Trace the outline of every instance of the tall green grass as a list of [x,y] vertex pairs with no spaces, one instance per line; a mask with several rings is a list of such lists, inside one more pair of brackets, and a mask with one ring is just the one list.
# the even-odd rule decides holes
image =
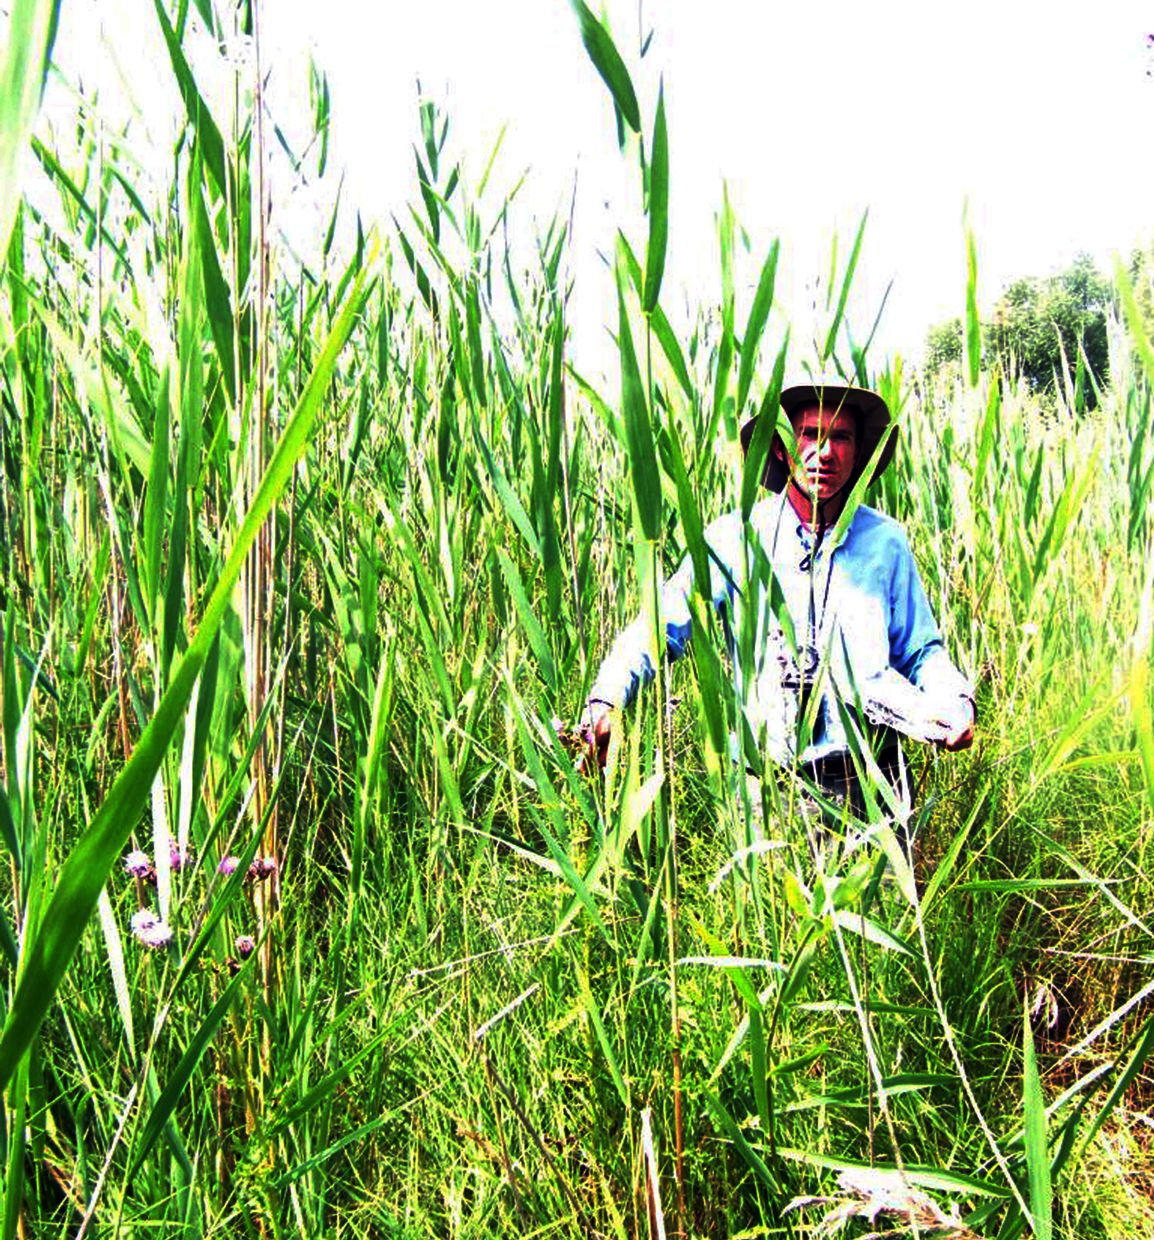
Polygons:
[[[575,29],[610,91],[627,175],[641,178],[643,213],[613,238],[619,383],[605,390],[569,365],[567,232],[559,220],[527,242],[497,164],[469,185],[440,109],[421,103],[414,202],[341,254],[335,222],[304,264],[280,244],[269,186],[287,167],[260,103],[259,9],[155,5],[186,123],[159,196],[136,185],[130,138],[104,142],[99,108],[85,104],[76,145],[34,146],[61,212],[42,215],[5,180],[13,222],[3,275],[2,724],[3,1192],[4,1235],[804,1235],[833,1210],[853,1229],[877,1205],[890,1226],[922,1234],[943,1218],[960,1234],[1130,1236],[1149,1230],[1150,866],[1154,757],[1150,686],[1154,453],[1150,329],[1121,273],[1111,384],[1091,413],[1073,391],[1054,409],[981,361],[972,238],[966,370],[927,392],[898,359],[876,360],[845,317],[866,225],[827,276],[826,321],[809,353],[770,329],[779,244],[758,260],[752,304],[737,305],[745,254],[726,198],[718,215],[719,280],[687,333],[662,312],[662,278],[679,170],[663,99],[629,69],[641,59],[577,0]],[[904,522],[951,648],[979,682],[979,743],[968,755],[911,754],[919,797],[910,836],[889,826],[879,791],[868,821],[819,839],[774,779],[737,776],[727,735],[742,723],[729,653],[707,599],[695,596],[693,657],[667,669],[616,730],[604,780],[578,770],[566,734],[613,634],[639,610],[655,621],[659,579],[687,554],[707,580],[704,525],[724,509],[752,510],[768,436],[742,462],[737,426],[753,410],[773,413],[786,371],[811,363],[874,383],[900,412],[900,452],[872,500]],[[44,60],[10,55],[4,90],[4,167],[22,166]],[[222,45],[254,39],[256,57],[234,62],[233,113],[216,115],[198,83],[221,67],[197,60],[188,31],[209,21]],[[314,80],[318,141],[286,158],[298,175],[325,178],[328,112]],[[129,929],[141,907],[165,918],[172,944],[149,950]],[[17,5],[14,14],[50,48],[53,6]],[[154,874],[124,873],[129,848],[148,852]],[[748,676],[754,635],[744,632],[732,656]],[[755,562],[746,588],[768,587],[768,566]]]

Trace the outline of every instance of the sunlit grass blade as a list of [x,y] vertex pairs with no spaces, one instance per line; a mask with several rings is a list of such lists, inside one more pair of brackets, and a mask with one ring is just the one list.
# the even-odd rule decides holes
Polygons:
[[645,266],[644,291],[642,297],[642,308],[648,315],[657,307],[665,264],[668,239],[669,199],[669,170],[668,137],[663,86],[659,92],[650,156],[648,201],[649,235]]
[[[655,304],[648,313],[647,320],[650,328],[657,340],[674,376],[686,397],[692,400],[694,395],[694,387],[681,345],[667,317],[659,304]],[[644,281],[642,270],[626,237],[618,233],[618,252],[625,260],[636,293],[639,298],[643,297]]]
[[775,239],[763,264],[742,341],[736,400],[736,406],[739,418],[744,416],[746,404],[759,354],[762,337],[773,302],[780,245],[779,240]]
[[1041,1240],[1050,1240],[1053,1233],[1052,1202],[1052,1191],[1045,1105],[1038,1069],[1028,1003],[1023,1006],[1023,1099],[1025,1146],[1032,1233]]
[[205,167],[219,196],[224,199],[227,195],[225,147],[219,128],[197,86],[193,73],[181,44],[180,36],[170,22],[162,0],[154,0],[154,9],[168,52],[174,76],[185,107],[190,125],[200,145]]
[[60,0],[15,0],[9,10],[3,67],[0,73],[0,259],[6,256],[21,198],[22,186],[21,170],[39,105],[59,18]]
[[641,127],[640,111],[631,78],[609,32],[582,0],[569,0],[578,21],[583,43],[593,63],[609,90],[619,114],[634,132],[640,135]]
[[255,950],[248,960],[243,963],[198,1027],[165,1083],[150,1112],[138,1142],[128,1173],[129,1180],[136,1174],[170,1120],[181,1095],[187,1088],[192,1077],[222,1022],[237,1000],[237,995],[253,970],[253,962],[259,958]]
[[619,259],[617,272],[618,292],[618,346],[621,370],[621,398],[624,426],[629,453],[630,471],[639,522],[646,539],[656,541],[659,534],[661,503],[661,488],[648,405],[637,361],[626,305],[624,282],[626,277]]
[[821,360],[824,364],[834,353],[837,339],[843,323],[847,304],[861,252],[868,215],[868,210],[863,214],[858,226],[847,265],[842,280],[837,303],[825,340],[821,353]]
[[977,280],[978,274],[976,241],[967,220],[965,228],[965,241],[967,269],[965,327],[965,351],[967,371],[970,387],[978,386],[981,363],[981,331],[977,301]]
[[545,632],[534,613],[517,567],[501,548],[496,548],[495,553],[519,617],[538,665],[542,679],[551,694],[556,694],[557,676],[553,658]]

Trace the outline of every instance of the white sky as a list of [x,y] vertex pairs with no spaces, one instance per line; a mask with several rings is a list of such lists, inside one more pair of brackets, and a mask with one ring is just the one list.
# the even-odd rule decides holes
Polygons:
[[[645,129],[651,127],[658,77],[664,76],[670,132],[671,234],[663,302],[676,324],[685,301],[716,302],[719,288],[715,219],[725,181],[753,251],[738,262],[739,289],[747,302],[770,240],[780,236],[784,253],[775,326],[792,321],[795,341],[812,330],[809,309],[836,230],[845,256],[862,209],[870,207],[854,321],[863,335],[890,278],[895,282],[878,339],[883,348],[917,356],[929,325],[960,312],[964,299],[963,205],[966,201],[978,241],[981,297],[988,304],[1011,278],[1061,269],[1082,249],[1107,267],[1111,254],[1154,239],[1154,163],[1149,154],[1154,85],[1146,36],[1154,27],[1154,9],[1139,0],[1108,0],[1077,6],[1018,0],[973,0],[965,6],[897,0],[802,2],[798,0],[641,0],[640,22],[656,34],[640,63],[638,0],[607,0],[615,36],[641,96]],[[604,324],[616,315],[612,281],[597,258],[622,224],[640,253],[646,238],[637,213],[637,166],[617,151],[608,94],[588,59],[566,0],[381,0],[265,0],[264,51],[273,106],[290,131],[307,117],[305,59],[310,49],[329,76],[333,97],[333,164],[346,170],[345,197],[369,221],[399,216],[415,197],[416,81],[451,115],[451,149],[475,181],[503,124],[509,125],[493,182],[501,194],[530,169],[520,202],[520,228],[568,207],[576,175],[573,354],[595,376],[606,356]],[[105,102],[127,84],[156,134],[178,102],[157,32],[152,0],[65,0],[57,57],[85,82],[109,81],[109,57],[96,36],[101,23],[125,81],[103,89]]]

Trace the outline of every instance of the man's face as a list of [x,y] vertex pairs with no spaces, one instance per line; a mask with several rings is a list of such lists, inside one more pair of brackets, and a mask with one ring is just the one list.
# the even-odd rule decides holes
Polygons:
[[[794,486],[809,498],[821,503],[840,492],[846,485],[854,469],[858,443],[856,419],[848,410],[835,411],[814,405],[800,411],[791,418],[800,459],[789,458],[790,476]],[[786,454],[779,441],[775,448],[778,457],[784,459]]]

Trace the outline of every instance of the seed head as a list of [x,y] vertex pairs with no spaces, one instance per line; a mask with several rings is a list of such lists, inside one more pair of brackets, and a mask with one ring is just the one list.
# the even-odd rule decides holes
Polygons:
[[254,938],[250,935],[244,934],[236,937],[234,943],[235,949],[242,960],[247,958],[254,952],[256,944]]

